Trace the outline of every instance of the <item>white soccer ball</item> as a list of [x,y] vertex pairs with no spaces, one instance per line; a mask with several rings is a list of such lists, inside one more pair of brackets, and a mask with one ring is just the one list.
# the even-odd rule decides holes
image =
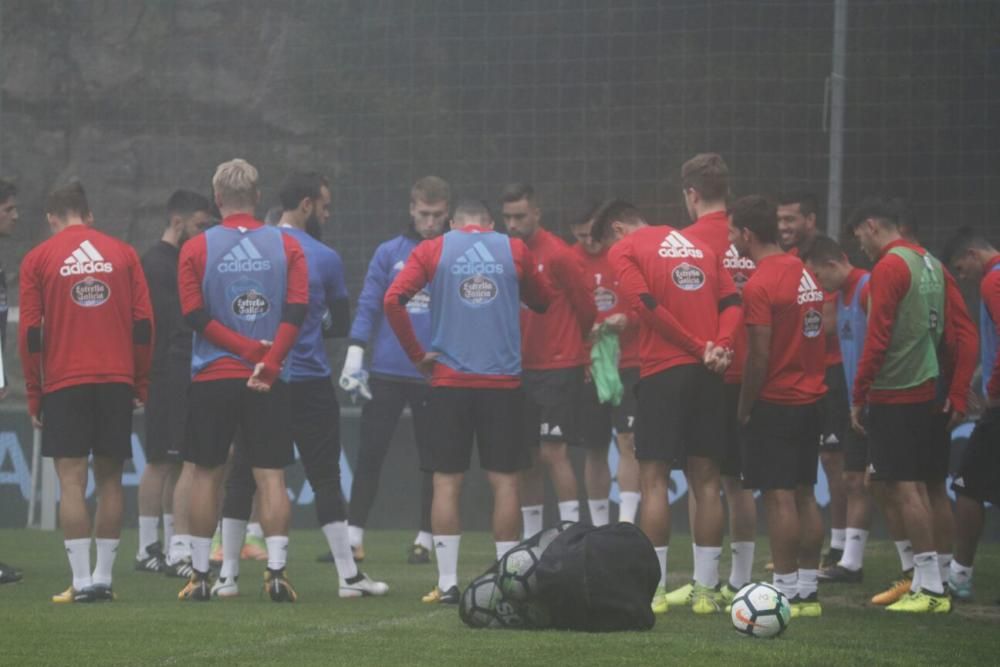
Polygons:
[[463,593],[459,607],[459,614],[464,623],[471,627],[478,628],[494,628],[503,627],[503,623],[496,613],[497,604],[503,599],[494,577],[490,575],[478,578],[469,585]]
[[534,549],[527,547],[519,547],[507,553],[500,562],[499,572],[497,582],[500,589],[506,597],[513,601],[526,601],[534,593],[537,586],[536,570],[538,563],[538,557]]
[[772,585],[764,583],[751,583],[739,590],[732,603],[731,618],[733,625],[738,632],[748,636],[760,638],[769,638],[778,636],[785,630],[789,623],[791,615],[791,608],[789,599]]

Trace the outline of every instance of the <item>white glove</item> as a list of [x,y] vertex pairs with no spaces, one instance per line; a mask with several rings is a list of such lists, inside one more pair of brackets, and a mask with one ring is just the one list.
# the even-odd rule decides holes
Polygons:
[[351,394],[352,401],[356,401],[359,396],[366,400],[372,400],[372,395],[368,385],[368,373],[363,368],[364,349],[360,346],[351,345],[348,349],[339,383],[342,389]]

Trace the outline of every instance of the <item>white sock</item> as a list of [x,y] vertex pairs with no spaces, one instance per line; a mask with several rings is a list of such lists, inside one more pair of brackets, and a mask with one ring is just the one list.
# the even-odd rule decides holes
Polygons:
[[641,494],[637,492],[624,492],[620,492],[619,521],[623,522],[634,523],[641,497]]
[[950,565],[953,559],[953,555],[950,553],[938,553],[938,561],[941,581],[944,583],[948,581],[948,577],[950,570]]
[[904,572],[913,570],[914,566],[912,546],[911,542],[908,540],[894,541],[900,559],[902,571]]
[[971,582],[973,577],[973,567],[961,565],[956,559],[952,559],[949,568],[950,574],[949,581],[959,584],[965,584]]
[[940,569],[938,563],[938,556],[936,552],[931,551],[913,555],[914,559],[915,573],[919,573],[919,583],[920,589],[925,590],[937,595],[943,594],[943,584],[940,577]]
[[159,516],[138,516],[139,538],[137,557],[146,557],[146,547],[157,541],[158,537]]
[[323,525],[321,529],[326,538],[330,551],[333,556],[338,573],[341,579],[349,579],[355,577],[358,572],[350,547],[348,526],[346,521],[336,521]]
[[921,585],[921,579],[919,570],[915,566],[912,571],[912,575],[910,589],[911,592],[919,592]]
[[869,531],[855,528],[847,528],[846,531],[847,536],[843,555],[838,564],[846,569],[853,571],[859,570],[863,567],[864,550],[868,539]]
[[431,533],[426,531],[419,531],[414,541],[414,544],[421,546],[429,551],[433,549],[433,537]]
[[191,551],[192,565],[193,569],[202,574],[209,572],[210,564],[210,556],[212,537],[191,536]]
[[167,559],[169,563],[173,564],[190,557],[192,553],[191,544],[192,536],[184,534],[174,534],[170,542]]
[[268,555],[267,568],[273,570],[283,570],[287,562],[287,555],[289,539],[288,536],[267,536],[265,540]]
[[524,539],[528,539],[541,531],[543,526],[543,505],[521,506],[523,525],[523,535]]
[[262,527],[259,522],[252,522],[246,524],[246,534],[257,538],[264,539],[264,535]]
[[78,591],[93,585],[90,566],[90,556],[91,538],[78,538],[78,539],[64,540],[64,544],[70,565],[73,579],[72,587]]
[[436,560],[439,574],[438,587],[442,594],[457,584],[457,568],[461,536],[462,535],[435,535],[434,540]]
[[241,552],[246,534],[247,521],[223,517],[222,522],[222,539],[223,561],[220,572],[220,578],[239,576]]
[[798,595],[798,571],[790,573],[780,574],[774,571],[772,581],[774,586],[791,601]]
[[590,513],[592,525],[596,527],[607,525],[609,522],[609,500],[606,498],[595,500],[588,500],[588,505]]
[[174,516],[172,513],[165,513],[162,515],[163,521],[163,544],[169,546],[173,538],[175,529]]
[[752,574],[753,561],[755,552],[755,542],[750,541],[748,542],[730,542],[732,560],[729,584],[734,590],[738,590],[750,583]]
[[358,547],[363,544],[364,528],[350,525],[348,527],[348,536],[350,547]]
[[818,587],[818,569],[798,569],[798,580],[797,589],[799,598],[804,600],[817,593]]
[[558,503],[559,513],[561,521],[579,522],[579,500],[571,500],[569,501],[562,501]]
[[660,576],[659,587],[665,589],[667,576],[667,561],[668,549],[667,545],[662,547],[655,547],[654,549],[660,565]]
[[496,554],[497,560],[500,560],[506,553],[518,545],[518,541],[495,541]]
[[96,565],[92,577],[93,584],[111,585],[112,581],[112,572],[117,553],[120,540],[115,539],[95,538],[97,555],[96,560]]
[[830,548],[833,549],[843,550],[845,545],[846,535],[846,529],[839,529],[831,528]]
[[694,581],[699,584],[711,588],[715,588],[719,582],[719,563],[721,556],[722,547],[711,547],[695,546],[694,575]]

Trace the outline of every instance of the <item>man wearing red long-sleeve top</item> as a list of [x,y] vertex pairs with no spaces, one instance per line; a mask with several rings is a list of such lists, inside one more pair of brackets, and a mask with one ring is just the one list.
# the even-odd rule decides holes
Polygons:
[[695,564],[695,581],[692,605],[697,614],[721,610],[722,601],[718,586],[718,557],[721,552],[722,520],[719,468],[723,442],[722,375],[731,358],[732,337],[741,320],[739,296],[719,257],[700,242],[696,243],[669,226],[649,226],[642,214],[632,204],[618,200],[607,203],[596,215],[592,233],[596,239],[615,242],[609,253],[627,306],[640,315],[640,380],[637,386],[636,457],[639,462],[642,500],[639,525],[654,545],[661,567],[660,585],[653,600],[654,613],[667,612],[665,584],[670,525],[668,486],[671,463],[682,460],[698,505],[692,533],[700,549]]
[[[124,460],[131,457],[132,409],[146,400],[153,345],[152,310],[146,280],[137,254],[131,246],[95,230],[85,192],[78,182],[53,190],[46,203],[47,220],[54,235],[27,254],[21,263],[19,344],[27,390],[29,412],[36,428],[42,428],[42,454],[54,458],[61,491],[60,520],[73,576],[71,588],[52,598],[55,603],[113,601],[112,570],[121,531],[123,504],[121,480]],[[90,571],[91,522],[85,500],[89,454],[93,455],[98,504],[94,523],[97,548],[96,570]]]
[[[439,576],[436,587],[422,599],[427,603],[458,604],[457,567],[460,539],[459,500],[464,474],[468,468],[474,439],[477,444],[480,464],[486,470],[494,495],[493,529],[498,559],[517,544],[519,533],[518,474],[529,465],[527,443],[520,437],[524,399],[521,390],[521,338],[518,313],[521,304],[543,313],[551,298],[548,286],[536,270],[535,260],[523,242],[494,232],[491,213],[480,202],[464,201],[455,206],[450,233],[418,245],[384,296],[384,312],[406,355],[431,379],[427,410],[432,432],[428,447],[421,451],[421,468],[434,474],[434,489],[431,518]],[[424,350],[416,335],[405,304],[429,283],[432,307],[431,351]]]
[[[898,511],[914,550],[914,576],[912,593],[887,608],[891,611],[925,613],[950,611],[951,601],[943,586],[935,540],[935,524],[928,489],[939,474],[936,454],[941,445],[937,434],[935,396],[944,361],[954,369],[945,408],[955,415],[965,412],[966,389],[957,390],[967,370],[958,353],[962,330],[954,326],[956,302],[949,294],[951,281],[940,263],[921,247],[904,239],[900,232],[900,210],[890,202],[874,199],[864,201],[852,217],[852,228],[863,249],[876,263],[872,271],[868,323],[864,347],[852,392],[851,420],[854,428],[869,435],[871,479],[885,482],[888,504]],[[938,356],[943,343],[944,355]]]
[[814,495],[820,434],[819,403],[825,394],[823,294],[799,258],[783,253],[778,245],[777,213],[775,205],[764,197],[753,195],[738,200],[731,208],[731,239],[740,254],[752,258],[757,270],[744,286],[743,299],[748,346],[738,410],[738,421],[744,426],[742,457],[744,486],[761,490],[765,504],[774,569],[773,584],[792,600],[794,616],[820,616],[822,612],[817,595],[818,566],[822,540],[822,522]]
[[178,271],[178,283],[183,317],[195,332],[186,431],[187,438],[186,461],[194,464],[190,504],[190,527],[192,535],[192,577],[178,597],[201,601],[210,600],[209,555],[212,535],[216,525],[217,494],[222,483],[228,450],[238,430],[242,435],[236,446],[245,447],[260,495],[260,519],[266,538],[268,555],[265,588],[273,601],[294,601],[297,595],[285,577],[290,511],[283,468],[294,460],[290,433],[287,372],[282,366],[306,315],[308,300],[308,272],[304,254],[296,239],[255,219],[252,213],[259,199],[257,170],[244,160],[236,159],[219,165],[213,179],[214,196],[223,218],[222,223],[189,241],[182,248]]
[[567,451],[567,443],[576,442],[575,410],[584,379],[584,368],[590,361],[583,341],[589,336],[597,314],[592,294],[580,263],[563,240],[540,226],[541,215],[533,187],[522,182],[505,186],[501,196],[503,220],[510,235],[523,241],[531,251],[539,272],[547,276],[553,290],[553,301],[543,315],[522,308],[521,320],[523,353],[523,390],[526,397],[524,436],[531,446],[533,465],[522,477],[521,496],[525,538],[542,530],[543,468],[547,469],[557,495],[561,520],[579,521],[579,505],[577,483]]
[[1000,507],[1000,251],[981,234],[970,228],[959,231],[949,245],[945,257],[961,280],[978,282],[981,300],[980,327],[981,388],[985,406],[966,447],[958,474],[952,484],[956,497],[955,509],[957,532],[954,557],[949,567],[948,586],[953,595],[961,599],[972,599],[973,562],[984,523],[984,502]]
[[[638,318],[627,306],[620,293],[619,284],[609,259],[607,246],[591,237],[592,217],[598,206],[571,222],[572,233],[578,242],[570,248],[580,261],[591,284],[598,317],[593,327],[592,339],[611,336],[618,339],[618,374],[622,389],[619,403],[615,405],[607,397],[602,404],[597,379],[588,372],[578,407],[578,436],[586,451],[584,477],[592,525],[599,526],[609,523],[609,492],[612,484],[607,450],[613,436],[620,456],[616,478],[619,486],[619,521],[634,523],[640,497],[637,462],[634,455],[635,388],[639,375]],[[591,342],[587,344],[589,359]],[[591,362],[592,371],[597,362]]]

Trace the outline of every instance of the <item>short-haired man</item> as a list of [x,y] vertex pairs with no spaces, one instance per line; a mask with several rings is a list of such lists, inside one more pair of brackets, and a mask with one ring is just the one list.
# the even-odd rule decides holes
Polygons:
[[609,499],[611,476],[608,461],[608,448],[613,436],[618,449],[619,459],[616,477],[619,487],[619,521],[634,523],[640,499],[638,468],[634,448],[634,429],[636,402],[634,389],[639,377],[639,354],[638,319],[628,308],[620,292],[618,280],[608,258],[608,245],[591,237],[595,207],[571,222],[571,231],[578,242],[571,249],[577,255],[592,286],[594,302],[598,312],[591,339],[587,341],[588,357],[593,339],[603,336],[614,336],[618,341],[618,376],[623,389],[618,404],[610,398],[602,403],[593,361],[579,403],[579,438],[586,448],[584,476],[591,521],[596,527],[609,523]]
[[583,342],[590,334],[597,312],[587,278],[580,263],[563,240],[541,226],[541,213],[534,188],[522,182],[506,185],[501,194],[503,220],[509,234],[525,242],[536,261],[538,271],[546,274],[554,291],[553,301],[543,315],[522,308],[521,322],[523,365],[523,390],[526,396],[524,429],[525,439],[531,444],[532,466],[522,477],[521,494],[524,536],[529,537],[542,530],[544,491],[543,469],[547,470],[555,488],[561,521],[579,521],[579,504],[577,482],[567,451],[567,442],[577,442],[575,410],[584,380],[584,369],[590,361]]
[[945,255],[959,279],[978,282],[981,302],[980,311],[980,343],[982,390],[985,401],[985,408],[967,444],[959,471],[951,485],[957,496],[955,506],[957,532],[954,557],[950,564],[948,587],[956,599],[967,600],[972,598],[973,563],[984,522],[984,502],[1000,507],[1000,251],[981,234],[967,228],[959,231],[951,242]]
[[[146,400],[153,341],[153,315],[146,282],[138,255],[132,247],[93,228],[93,219],[84,189],[78,182],[55,189],[47,198],[45,210],[53,236],[30,251],[21,263],[19,344],[26,383],[29,413],[36,428],[42,428],[42,455],[54,458],[60,485],[59,517],[74,581],[66,591],[51,598],[56,603],[113,601],[112,572],[122,527],[123,497],[121,481],[124,461],[131,457],[132,410]],[[85,499],[88,476],[88,458],[92,453],[98,501],[94,530],[97,549],[96,570],[90,571],[91,522]]]
[[[292,172],[278,191],[283,211],[277,227],[300,243],[307,260],[309,275],[309,310],[289,358],[292,437],[315,497],[316,514],[339,574],[339,596],[345,598],[387,594],[389,588],[383,583],[373,581],[359,571],[352,557],[349,541],[346,510],[341,490],[340,454],[340,410],[331,378],[331,371],[323,338],[346,336],[350,319],[348,298],[341,259],[335,251],[312,236],[308,230],[320,231],[328,220],[331,195],[326,179],[317,172]],[[226,492],[222,510],[222,544],[224,557],[219,577],[211,589],[214,597],[233,597],[238,595],[238,575],[244,536],[251,513],[256,485],[245,452],[236,448],[226,480]]]
[[[833,567],[842,556],[846,537],[847,498],[843,473],[845,468],[843,442],[849,426],[848,401],[842,366],[841,351],[836,335],[836,297],[834,293],[824,292],[824,321],[827,325],[826,346],[826,371],[825,380],[828,390],[822,404],[823,433],[820,448],[820,460],[827,478],[830,495],[830,548],[820,564],[822,568]],[[820,232],[817,220],[819,206],[817,196],[809,192],[797,191],[783,194],[778,199],[778,217],[779,245],[786,251],[800,258]]]
[[212,180],[215,201],[224,220],[186,243],[181,250],[178,278],[182,313],[195,332],[186,431],[185,461],[194,464],[190,496],[193,574],[178,598],[202,601],[210,600],[209,562],[212,536],[217,523],[217,500],[230,447],[237,432],[241,434],[236,446],[243,448],[260,492],[260,519],[266,539],[268,556],[264,587],[273,602],[294,601],[297,595],[285,576],[290,510],[283,468],[293,461],[287,365],[281,368],[297,337],[308,308],[308,269],[301,246],[294,238],[258,221],[252,214],[259,200],[258,171],[245,160],[235,159],[219,165]]
[[636,457],[639,462],[642,498],[639,526],[654,545],[661,569],[660,585],[651,603],[656,614],[668,611],[665,589],[670,528],[668,489],[671,465],[682,460],[698,507],[692,530],[696,547],[692,609],[698,615],[719,612],[723,603],[718,573],[723,527],[719,465],[723,444],[722,375],[731,360],[732,339],[740,320],[740,297],[721,261],[706,245],[668,226],[649,226],[641,213],[629,203],[618,200],[607,203],[596,215],[592,234],[603,241],[615,241],[609,255],[629,308],[640,314],[640,379],[637,386]]
[[864,252],[876,262],[872,271],[868,327],[861,359],[852,392],[851,422],[855,429],[869,436],[870,479],[885,483],[887,505],[898,512],[914,551],[914,574],[911,593],[886,608],[894,612],[939,613],[950,611],[952,601],[943,586],[936,545],[936,531],[929,486],[940,486],[947,469],[941,437],[936,396],[940,378],[951,376],[943,412],[955,423],[966,411],[966,396],[971,376],[964,359],[970,347],[959,312],[965,308],[954,282],[938,260],[921,247],[901,238],[899,209],[882,199],[864,201],[852,216],[851,227]]
[[822,612],[816,591],[822,536],[822,522],[814,495],[820,434],[819,403],[826,392],[824,381],[824,351],[823,294],[799,258],[783,253],[778,245],[777,213],[773,203],[755,194],[736,201],[730,209],[730,239],[741,255],[751,257],[757,268],[743,289],[744,318],[748,337],[748,350],[738,408],[738,421],[744,425],[742,460],[744,486],[763,492],[774,568],[774,585],[792,601],[792,615],[819,617]]
[[[147,572],[163,572],[167,567],[164,545],[172,544],[177,522],[181,537],[188,535],[185,493],[179,494],[181,503],[179,522],[175,521],[174,508],[175,487],[181,473],[187,391],[189,383],[191,347],[191,330],[183,324],[177,282],[177,270],[180,248],[186,241],[202,232],[212,221],[212,204],[205,196],[187,190],[176,190],[166,204],[167,223],[159,242],[142,255],[142,263],[149,287],[156,328],[148,399],[145,410],[145,444],[146,463],[138,488],[139,538],[135,570]],[[161,512],[163,516],[163,541],[159,541],[158,528]],[[171,568],[184,568],[183,564],[171,561]]]
[[[520,436],[524,398],[520,390],[521,355],[518,311],[522,300],[528,307],[543,311],[551,296],[525,243],[492,231],[493,221],[487,208],[479,202],[467,201],[455,206],[450,233],[419,245],[385,294],[384,305],[386,316],[411,361],[430,377],[431,389],[428,401],[433,436],[427,448],[422,450],[422,467],[434,475],[432,523],[438,572],[437,586],[423,598],[423,602],[458,604],[457,567],[460,540],[459,501],[464,474],[469,465],[474,440],[477,445],[480,464],[486,471],[494,496],[493,531],[498,559],[516,544],[519,534],[518,473],[528,465],[527,444]],[[430,352],[420,344],[406,309],[406,303],[429,284],[433,306]]]
[[[756,504],[751,491],[743,487],[741,480],[740,430],[736,414],[747,344],[745,328],[741,321],[733,340],[733,359],[724,376],[723,399],[725,406],[725,450],[720,461],[721,481],[729,511],[731,566],[729,580],[721,589],[722,597],[729,602],[740,589],[750,581],[755,550]],[[755,269],[753,260],[739,255],[729,241],[729,225],[727,209],[727,198],[729,194],[729,170],[722,156],[713,153],[697,154],[682,165],[681,174],[685,206],[692,223],[682,231],[686,236],[701,240],[718,256],[723,256],[723,265],[739,293]],[[692,604],[694,583],[688,583],[666,594],[668,606],[680,606]],[[688,494],[688,507],[691,526],[697,511],[697,502],[693,494]]]
[[[12,182],[0,178],[0,236],[5,238],[11,235],[18,219],[17,197],[18,189]],[[0,266],[0,355],[4,353],[6,343],[7,333],[8,304],[6,276],[2,266]],[[21,571],[17,568],[0,562],[0,584],[17,582],[23,577]],[[8,392],[6,377],[4,377],[4,385],[0,390],[0,400],[5,399]]]
[[[362,407],[360,447],[351,490],[349,516],[349,537],[355,560],[364,560],[363,536],[369,513],[375,501],[381,470],[403,408],[409,406],[412,420],[413,435],[418,451],[428,446],[427,380],[406,355],[383,314],[383,301],[387,288],[404,267],[413,249],[422,241],[436,238],[444,233],[450,209],[451,192],[449,184],[438,176],[425,176],[414,183],[410,191],[409,224],[402,234],[379,245],[370,261],[349,335],[349,346],[340,379],[341,387],[355,395],[360,394],[369,399]],[[422,478],[418,535],[409,549],[408,561],[411,565],[429,563],[433,545],[430,520],[433,488],[431,472],[424,472]],[[406,308],[418,339],[425,349],[431,344],[430,292],[425,288],[408,300]],[[365,349],[369,351],[367,371],[363,370]]]
[[[846,388],[852,386],[860,357],[867,327],[867,310],[869,295],[869,273],[852,265],[845,252],[837,242],[827,236],[818,236],[810,244],[802,258],[826,294],[833,294],[836,298],[836,327]],[[856,432],[847,425],[841,443],[844,462],[843,478],[847,502],[845,545],[839,562],[820,571],[820,580],[835,583],[860,583],[863,575],[863,561],[870,525],[870,499],[865,488],[865,472],[868,462],[868,444],[864,436]],[[845,406],[842,414],[849,411],[849,399],[844,395]]]

